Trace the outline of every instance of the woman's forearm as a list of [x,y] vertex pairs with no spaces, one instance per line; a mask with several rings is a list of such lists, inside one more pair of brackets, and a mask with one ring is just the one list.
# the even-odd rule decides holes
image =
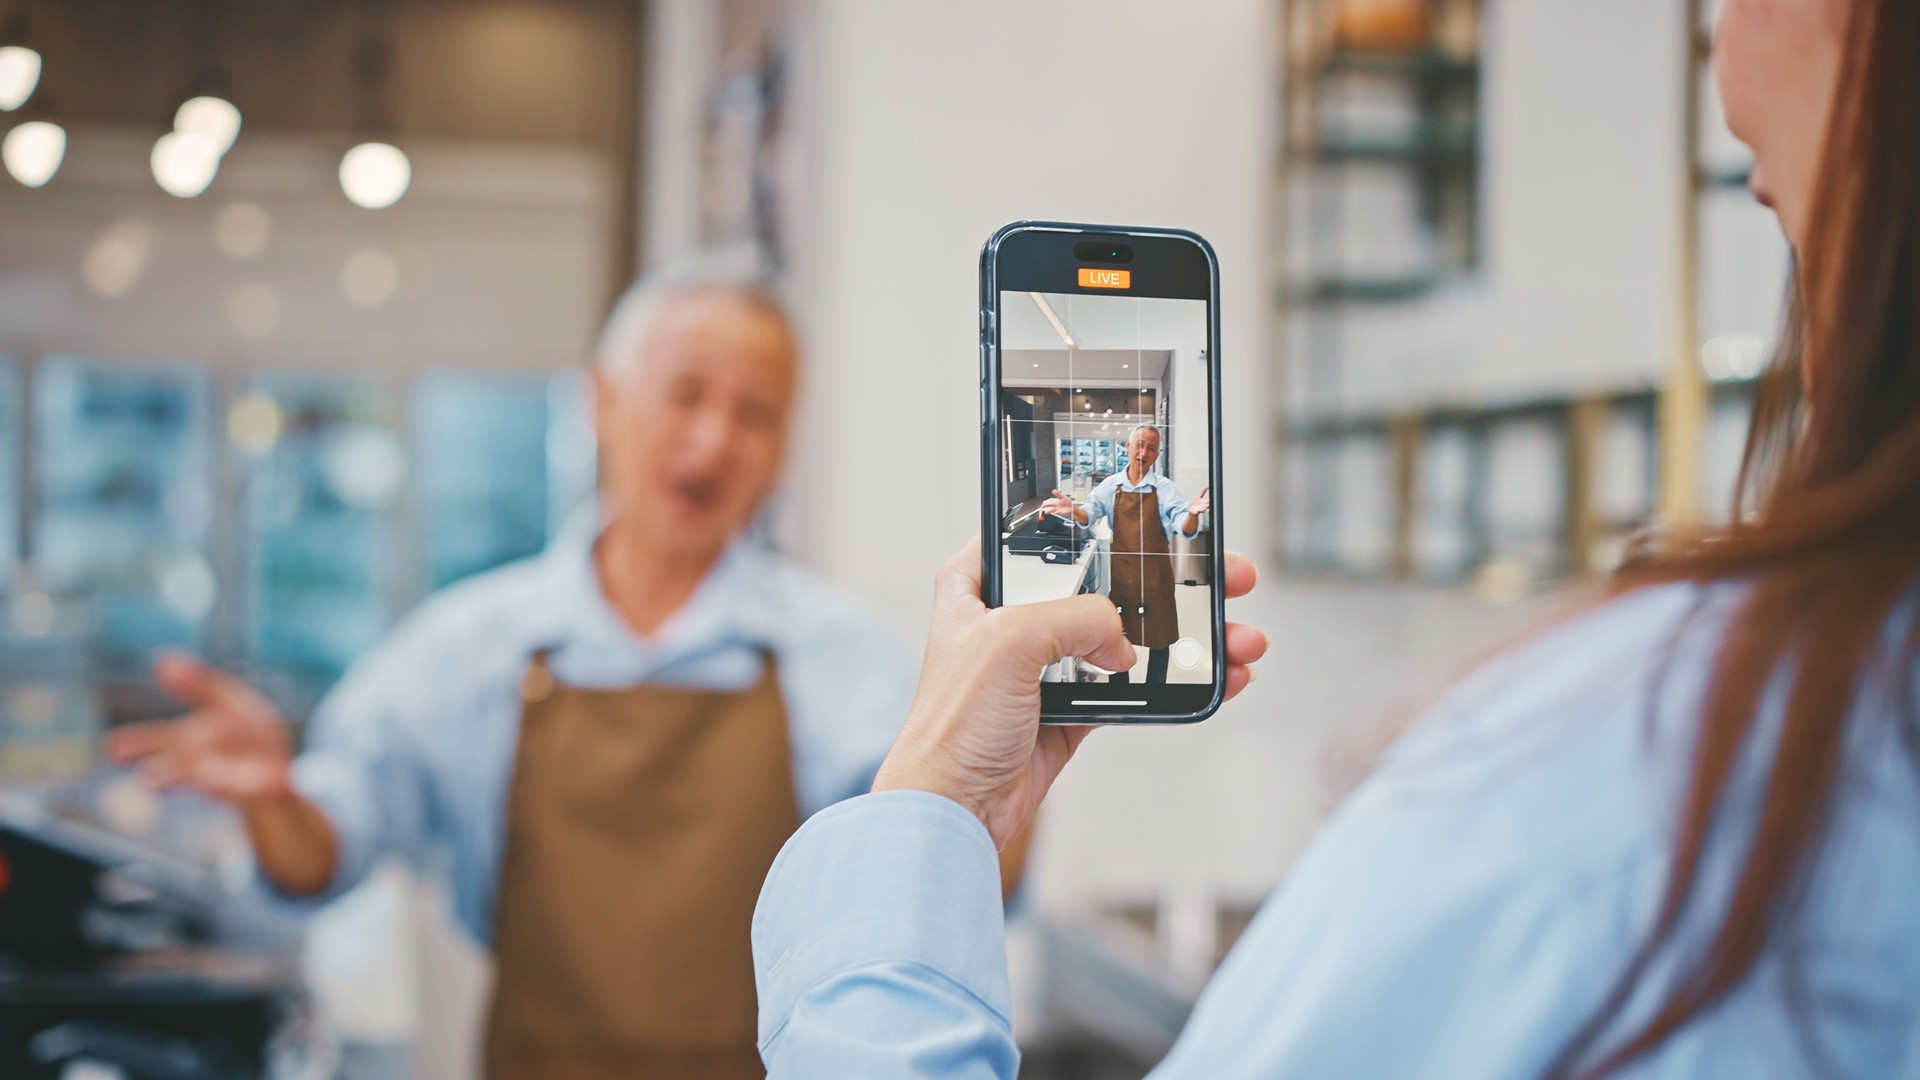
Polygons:
[[278,889],[292,896],[313,896],[325,890],[333,881],[338,869],[340,843],[332,825],[316,805],[296,792],[288,791],[248,801],[241,810],[246,830],[261,871]]

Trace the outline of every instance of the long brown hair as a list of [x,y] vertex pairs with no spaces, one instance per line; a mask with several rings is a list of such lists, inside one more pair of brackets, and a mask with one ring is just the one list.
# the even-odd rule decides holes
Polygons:
[[[1801,250],[1787,343],[1759,389],[1732,524],[1668,542],[1625,568],[1614,583],[1618,592],[1660,582],[1741,580],[1751,585],[1720,644],[1699,724],[1686,799],[1660,911],[1648,939],[1612,998],[1568,1051],[1556,1072],[1588,1078],[1609,1075],[1655,1048],[1742,983],[1793,917],[1800,886],[1814,873],[1839,783],[1849,723],[1904,722],[1855,708],[1857,692],[1877,660],[1891,616],[1920,572],[1920,62],[1920,4],[1910,0],[1855,0],[1815,205]],[[1724,913],[1650,1022],[1615,1047],[1596,1045],[1660,950],[1671,948],[1694,895],[1715,819],[1753,733],[1761,703],[1782,685],[1781,715],[1764,782],[1764,798]],[[1902,664],[1913,660],[1917,631],[1908,630]]]

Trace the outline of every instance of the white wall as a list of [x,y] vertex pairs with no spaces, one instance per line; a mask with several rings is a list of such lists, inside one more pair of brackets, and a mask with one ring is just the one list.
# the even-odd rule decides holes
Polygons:
[[[1021,217],[1191,227],[1215,243],[1222,263],[1228,541],[1236,547],[1265,550],[1268,445],[1267,332],[1270,319],[1269,201],[1276,102],[1274,5],[1260,0],[1175,4],[1133,0],[990,0],[941,6],[864,0],[813,0],[805,9],[799,138],[808,163],[796,269],[797,296],[812,352],[796,467],[788,489],[789,532],[801,557],[884,613],[917,642],[924,631],[932,569],[978,530],[976,272],[979,246],[998,225]],[[876,507],[909,492],[920,512],[906,528]]]

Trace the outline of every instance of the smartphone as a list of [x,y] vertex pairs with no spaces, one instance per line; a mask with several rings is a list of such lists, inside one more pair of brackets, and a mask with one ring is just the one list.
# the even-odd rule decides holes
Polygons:
[[1137,658],[1128,672],[1105,671],[1077,657],[1061,657],[1040,673],[1043,723],[1196,723],[1215,713],[1224,698],[1219,359],[1217,258],[1205,239],[1183,230],[1019,221],[999,229],[982,248],[980,285],[983,598],[991,606],[1044,602],[1089,592],[1114,603]]

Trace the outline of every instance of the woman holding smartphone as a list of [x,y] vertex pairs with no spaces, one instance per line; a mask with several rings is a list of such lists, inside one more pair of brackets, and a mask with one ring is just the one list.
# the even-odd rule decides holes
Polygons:
[[[1157,1078],[1920,1076],[1920,596],[1920,5],[1910,0],[1725,0],[1715,64],[1731,129],[1755,151],[1755,194],[1775,209],[1799,257],[1792,344],[1763,387],[1747,461],[1757,497],[1732,527],[1666,540],[1622,571],[1607,601],[1490,662],[1417,720],[1335,812],[1221,968]],[[1038,726],[1037,669],[1060,654],[1123,667],[1133,661],[1114,608],[1093,596],[988,612],[969,550],[944,569],[919,698],[870,795],[825,810],[795,834],[770,872],[754,921],[762,1054],[774,1077],[1012,1077],[1017,1069],[993,850],[1021,831],[1086,730]],[[1229,628],[1230,691],[1243,687],[1266,642],[1257,630]],[[1229,595],[1245,594],[1254,574],[1243,560],[1226,567]]]

